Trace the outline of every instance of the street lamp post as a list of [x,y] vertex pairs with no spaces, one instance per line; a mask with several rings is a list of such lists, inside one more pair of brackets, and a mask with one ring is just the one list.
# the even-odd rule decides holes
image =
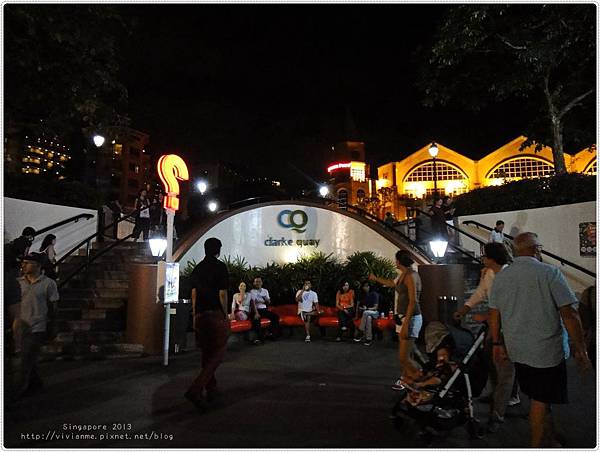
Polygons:
[[439,151],[438,147],[435,142],[432,142],[432,143],[429,148],[429,153],[433,160],[434,180],[434,197],[437,197],[437,170],[436,159]]
[[[159,176],[164,185],[167,196],[165,197],[163,206],[167,214],[166,254],[164,276],[164,292],[165,320],[163,350],[163,365],[168,366],[169,350],[169,343],[171,303],[176,301],[171,300],[171,294],[167,296],[168,277],[167,273],[168,264],[172,264],[174,219],[175,213],[179,208],[179,199],[180,189],[178,180],[184,181],[189,180],[189,173],[186,163],[177,155],[171,154],[160,156],[157,167]],[[174,292],[173,296],[177,298],[178,294]],[[178,283],[173,285],[178,290]]]

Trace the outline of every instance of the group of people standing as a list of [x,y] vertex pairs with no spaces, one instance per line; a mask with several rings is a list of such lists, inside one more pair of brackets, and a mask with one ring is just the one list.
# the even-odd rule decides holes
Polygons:
[[429,212],[431,220],[431,230],[432,236],[446,240],[454,236],[453,230],[449,230],[448,225],[453,225],[455,210],[451,197],[445,196],[442,198],[435,198]]
[[164,195],[161,191],[153,195],[149,195],[149,189],[141,189],[134,203],[135,219],[135,226],[133,232],[133,240],[137,242],[141,233],[144,241],[148,240],[150,231],[159,231],[164,234],[166,230],[166,213],[163,206]]
[[[166,213],[163,206],[164,194],[161,192],[151,193],[149,184],[147,187],[139,191],[134,203],[134,210],[133,215],[135,223],[134,229],[132,235],[134,241],[139,240],[141,234],[143,241],[149,240],[150,231],[158,231],[164,234],[166,230]],[[118,239],[118,225],[119,219],[123,217],[125,211],[119,201],[116,195],[102,208],[102,220],[100,227],[102,230],[102,236]]]

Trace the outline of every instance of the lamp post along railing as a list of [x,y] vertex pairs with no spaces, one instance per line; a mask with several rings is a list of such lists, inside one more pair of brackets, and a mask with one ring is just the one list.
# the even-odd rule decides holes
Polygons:
[[429,148],[428,151],[433,160],[434,185],[434,197],[437,197],[437,167],[436,162],[439,151],[438,147],[435,142],[432,142],[432,143]]

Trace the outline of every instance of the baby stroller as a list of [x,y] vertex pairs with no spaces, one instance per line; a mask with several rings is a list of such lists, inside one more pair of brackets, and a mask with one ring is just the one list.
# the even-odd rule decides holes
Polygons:
[[413,419],[419,425],[421,438],[429,444],[438,431],[448,431],[460,425],[466,424],[468,431],[472,438],[481,438],[481,429],[473,411],[473,398],[479,396],[487,383],[488,370],[482,347],[487,329],[486,324],[482,325],[476,335],[461,326],[445,325],[440,322],[430,322],[425,329],[426,350],[430,360],[435,360],[437,351],[442,348],[448,348],[453,351],[451,359],[457,366],[447,381],[436,387],[423,390],[429,392],[429,396],[424,398],[423,403],[415,404],[409,403],[410,388],[399,391],[399,398],[393,408],[391,417],[397,429],[403,429],[406,419]]

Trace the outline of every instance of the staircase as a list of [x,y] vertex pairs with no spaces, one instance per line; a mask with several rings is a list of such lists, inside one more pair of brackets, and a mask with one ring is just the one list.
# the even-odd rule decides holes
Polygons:
[[[94,359],[142,356],[143,350],[142,345],[125,343],[126,316],[129,285],[128,276],[128,268],[131,263],[153,263],[156,259],[152,257],[147,243],[124,242],[98,258],[85,270],[71,280],[61,289],[56,318],[59,333],[54,340],[42,349],[46,358],[80,359],[87,358]],[[85,262],[86,257],[85,252],[67,259],[60,267],[60,275],[68,275]],[[103,243],[94,243],[91,252],[92,257],[112,242],[108,241]]]

